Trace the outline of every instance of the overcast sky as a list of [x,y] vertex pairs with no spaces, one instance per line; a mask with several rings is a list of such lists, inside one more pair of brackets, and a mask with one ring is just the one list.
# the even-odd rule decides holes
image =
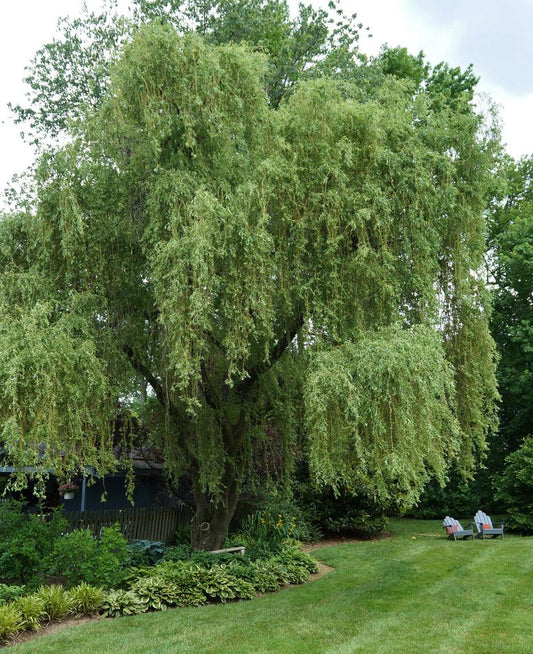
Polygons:
[[[478,89],[489,94],[499,106],[504,128],[503,137],[513,157],[533,153],[533,130],[530,126],[533,115],[533,40],[531,36],[533,25],[533,0],[515,0],[505,3],[499,0],[371,0],[342,0],[342,5],[348,13],[357,12],[360,21],[370,29],[373,38],[361,37],[361,50],[370,54],[377,53],[382,43],[405,46],[414,54],[422,50],[433,65],[443,60],[453,66],[473,64],[475,73],[482,78]],[[0,146],[0,189],[4,188],[14,172],[21,172],[31,160],[31,150],[20,140],[18,127],[13,126],[6,103],[22,101],[24,93],[24,68],[39,47],[53,38],[58,17],[67,14],[76,17],[80,12],[84,0],[0,0]],[[86,0],[90,8],[100,7],[100,0]],[[314,0],[314,5],[324,5],[326,1]]]

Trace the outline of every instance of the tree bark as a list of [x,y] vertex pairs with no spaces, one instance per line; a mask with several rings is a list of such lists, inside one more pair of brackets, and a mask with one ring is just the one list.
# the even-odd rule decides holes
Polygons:
[[223,490],[216,502],[210,495],[203,492],[198,481],[198,477],[193,471],[193,489],[196,506],[196,512],[191,525],[191,543],[194,549],[211,551],[210,550],[221,549],[223,541],[239,500],[239,495],[237,482],[233,468],[230,464],[227,464],[223,480]]

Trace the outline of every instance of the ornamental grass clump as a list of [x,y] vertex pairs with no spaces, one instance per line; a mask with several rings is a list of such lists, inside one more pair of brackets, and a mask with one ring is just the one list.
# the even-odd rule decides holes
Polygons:
[[102,607],[104,600],[104,593],[103,589],[99,587],[95,587],[83,582],[77,586],[69,590],[68,593],[72,614],[78,617],[83,616],[89,616],[97,614]]
[[13,602],[13,606],[20,612],[22,619],[22,629],[35,632],[39,630],[48,617],[45,607],[45,603],[41,596],[34,594],[20,597]]
[[52,585],[47,587],[43,585],[33,596],[43,601],[45,620],[49,622],[59,622],[68,617],[72,612],[72,603],[69,593],[60,585]]
[[21,631],[24,627],[22,614],[15,606],[8,604],[4,605],[0,605],[0,643],[4,643]]

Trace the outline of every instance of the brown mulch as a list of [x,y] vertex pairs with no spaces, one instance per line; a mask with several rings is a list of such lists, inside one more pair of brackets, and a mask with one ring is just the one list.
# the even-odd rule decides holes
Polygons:
[[308,552],[324,547],[362,542],[376,541],[391,537],[392,533],[387,531],[385,531],[373,538],[359,538],[352,536],[339,536],[321,539],[321,540],[314,543],[309,543],[302,546],[303,551]]
[[330,572],[334,570],[334,568],[323,563],[317,560],[318,572],[310,575],[309,581],[314,581],[319,579]]

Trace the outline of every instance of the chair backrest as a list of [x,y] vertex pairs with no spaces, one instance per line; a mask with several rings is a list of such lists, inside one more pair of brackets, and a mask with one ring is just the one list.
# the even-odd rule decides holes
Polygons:
[[455,532],[463,531],[461,524],[455,519],[449,516],[446,516],[442,523],[445,528],[447,533],[451,535]]
[[492,529],[493,527],[491,519],[487,514],[480,510],[474,515],[474,521],[476,525],[478,532],[482,532],[482,528],[487,529]]

